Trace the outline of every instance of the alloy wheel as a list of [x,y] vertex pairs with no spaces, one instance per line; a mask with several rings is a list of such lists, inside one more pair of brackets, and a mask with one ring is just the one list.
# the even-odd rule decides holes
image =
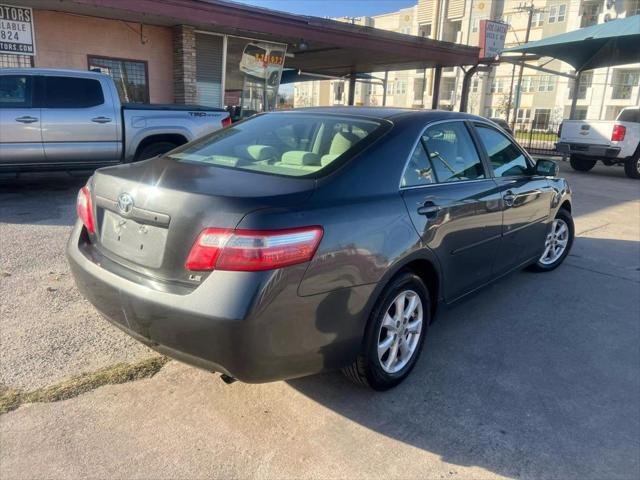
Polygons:
[[539,260],[539,263],[546,266],[550,265],[557,261],[563,254],[567,247],[569,239],[569,229],[564,219],[558,218],[553,221],[550,231],[545,240],[545,249]]
[[405,290],[398,294],[388,307],[385,313],[378,335],[378,359],[383,370],[388,373],[396,373],[406,366],[414,355],[419,344],[423,321],[423,305],[420,297],[414,290]]

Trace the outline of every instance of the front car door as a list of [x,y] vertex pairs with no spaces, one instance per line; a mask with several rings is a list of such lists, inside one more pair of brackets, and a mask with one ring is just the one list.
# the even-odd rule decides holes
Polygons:
[[544,249],[544,242],[549,225],[549,217],[554,191],[546,178],[535,175],[534,163],[522,149],[507,136],[489,124],[478,122],[474,122],[474,128],[502,196],[503,225],[502,240],[499,254],[495,259],[494,274],[499,275],[540,256]]
[[102,163],[119,161],[121,144],[117,129],[119,112],[116,111],[113,99],[108,97],[111,91],[104,80],[96,78],[82,78],[67,76],[45,76],[44,81],[42,104],[42,134],[46,159],[50,163]]
[[41,109],[32,106],[33,86],[33,77],[29,75],[17,74],[0,75],[0,166],[13,165],[38,164],[44,162],[44,153],[41,134]]
[[471,291],[485,283],[491,278],[493,260],[500,241],[502,225],[501,198],[499,190],[488,174],[474,143],[466,121],[458,120],[435,123],[427,127],[416,145],[405,169],[401,182],[401,193],[411,218],[425,245],[435,252],[444,273],[443,284],[445,300],[451,301]]

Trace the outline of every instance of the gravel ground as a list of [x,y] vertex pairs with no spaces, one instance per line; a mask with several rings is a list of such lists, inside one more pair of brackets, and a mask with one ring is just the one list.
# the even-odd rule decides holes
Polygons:
[[93,307],[80,296],[73,282],[64,253],[64,247],[75,218],[75,195],[86,179],[63,174],[45,175],[32,175],[17,179],[0,179],[0,383],[16,388],[31,389],[55,383],[64,377],[98,369],[119,362],[137,360],[153,354],[150,350],[116,329],[99,317]]

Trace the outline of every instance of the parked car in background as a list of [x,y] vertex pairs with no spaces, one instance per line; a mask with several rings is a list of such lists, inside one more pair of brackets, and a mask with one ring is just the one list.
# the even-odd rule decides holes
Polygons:
[[247,382],[266,382],[341,368],[354,381],[382,391],[396,385],[407,376],[416,363],[437,304],[450,304],[507,273],[527,266],[539,271],[553,271],[567,257],[574,238],[570,189],[552,160],[535,161],[512,139],[484,118],[454,112],[342,107],[303,109],[262,114],[187,144],[163,156],[131,165],[101,168],[78,193],[78,219],[67,246],[67,256],[79,290],[115,325],[153,348],[185,362]]
[[562,122],[559,134],[560,139],[556,146],[559,152],[570,155],[570,162],[573,169],[580,171],[588,171],[594,167],[597,161],[601,161],[607,166],[623,164],[627,176],[631,178],[640,179],[640,107],[627,107],[622,110],[615,121],[575,120],[566,120]]
[[112,77],[102,73],[67,70],[39,69],[1,69],[0,74],[0,171],[48,170],[55,169],[86,169],[146,159],[166,152],[178,146],[230,123],[229,113],[221,109],[175,105],[121,104]]

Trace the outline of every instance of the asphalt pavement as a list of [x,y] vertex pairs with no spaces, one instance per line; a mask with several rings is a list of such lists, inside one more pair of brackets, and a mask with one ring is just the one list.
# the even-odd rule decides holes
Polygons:
[[[549,274],[518,272],[503,279],[440,314],[430,330],[423,353],[411,377],[395,390],[379,394],[352,385],[337,372],[266,385],[225,384],[216,376],[172,361],[151,379],[102,387],[73,399],[47,404],[28,404],[0,417],[0,478],[426,478],[635,479],[640,477],[640,182],[625,178],[620,168],[598,166],[591,173],[579,174],[561,166],[573,189],[577,240],[565,264]],[[67,178],[54,185],[49,181],[0,184],[0,379],[6,386],[45,386],[71,374],[150,355],[148,351],[107,325],[75,292],[61,253],[73,216],[73,200],[82,181]]]

